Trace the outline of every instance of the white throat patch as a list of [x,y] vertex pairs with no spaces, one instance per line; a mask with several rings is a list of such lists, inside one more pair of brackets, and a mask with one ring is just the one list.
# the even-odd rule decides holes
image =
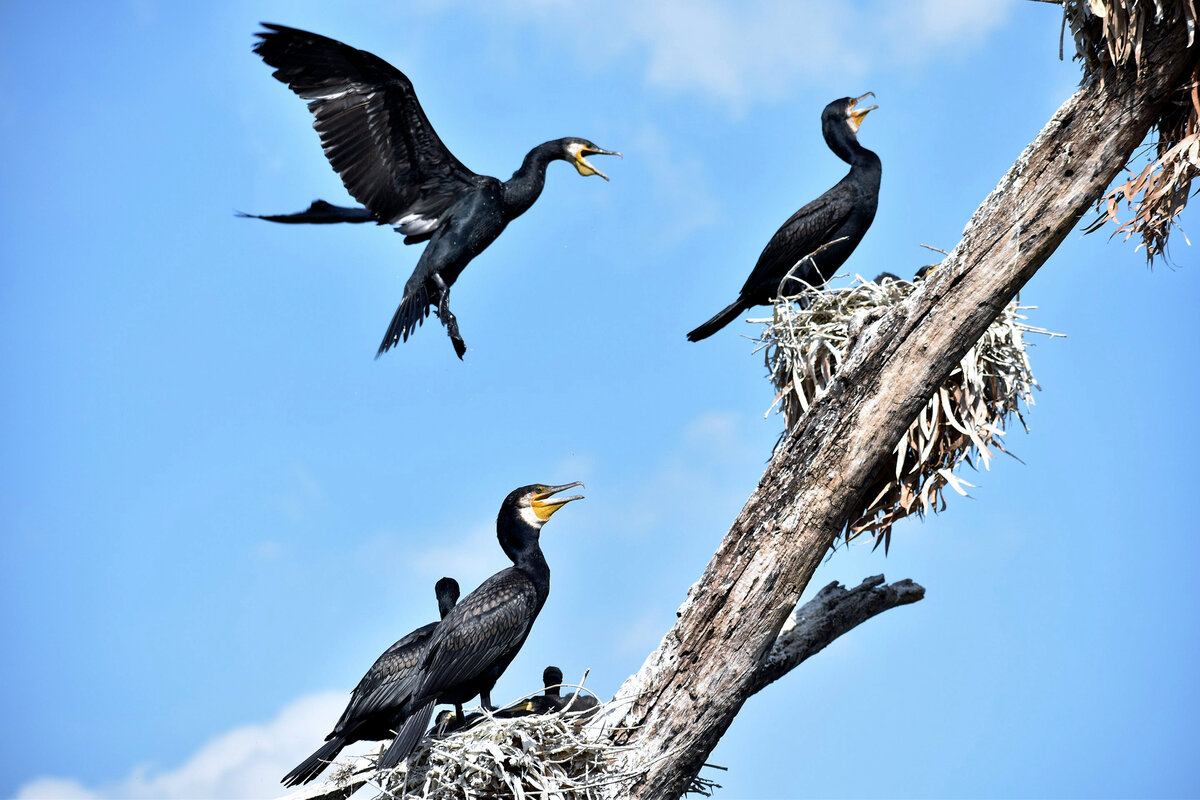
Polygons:
[[527,505],[520,506],[520,514],[524,522],[539,530],[544,524],[544,520],[540,519],[532,507]]

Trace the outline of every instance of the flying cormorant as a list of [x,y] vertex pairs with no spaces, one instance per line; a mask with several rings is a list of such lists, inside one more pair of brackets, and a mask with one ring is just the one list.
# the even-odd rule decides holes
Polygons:
[[499,543],[514,565],[493,575],[456,605],[433,633],[416,679],[410,683],[408,692],[395,695],[398,716],[405,720],[394,741],[379,761],[378,769],[392,768],[411,753],[428,726],[434,706],[439,703],[455,704],[456,718],[463,721],[462,704],[478,694],[485,710],[494,711],[489,692],[522,646],[549,593],[550,570],[539,545],[540,528],[558,509],[582,496],[553,497],[559,493],[582,483],[577,482],[556,486],[536,484],[514,489],[503,502],[496,522]]
[[[371,741],[390,738],[398,724],[394,717],[394,711],[381,701],[388,697],[395,686],[404,684],[416,671],[425,653],[431,635],[440,623],[434,622],[420,627],[393,644],[379,657],[353,690],[349,703],[327,739],[326,743],[285,776],[281,781],[288,787],[311,781],[329,764],[346,745],[362,740]],[[461,588],[454,579],[444,577],[435,584],[440,615],[443,619],[457,603]]]
[[790,272],[797,281],[795,289],[801,288],[800,280],[818,288],[824,285],[855,249],[872,222],[876,211],[882,165],[877,155],[858,143],[857,133],[863,117],[878,106],[859,107],[858,103],[873,93],[856,98],[842,98],[827,105],[822,114],[822,131],[827,145],[837,156],[852,165],[848,174],[832,188],[796,212],[770,239],[735,301],[688,335],[690,342],[707,338],[753,306],[768,304],[780,293],[781,284]]
[[254,50],[276,72],[272,74],[308,102],[326,156],[349,192],[364,208],[345,208],[318,199],[304,212],[280,215],[242,215],[288,223],[375,222],[394,226],[408,244],[429,241],[405,287],[403,296],[377,352],[377,357],[414,332],[435,305],[460,360],[466,350],[454,316],[449,309],[449,289],[469,262],[497,238],[509,222],[528,210],[542,192],[548,163],[555,160],[568,161],[584,176],[606,176],[586,160],[585,156],[618,153],[602,149],[586,139],[567,137],[533,147],[511,179],[505,182],[469,171],[443,144],[421,108],[409,78],[379,57],[323,36],[266,22]]

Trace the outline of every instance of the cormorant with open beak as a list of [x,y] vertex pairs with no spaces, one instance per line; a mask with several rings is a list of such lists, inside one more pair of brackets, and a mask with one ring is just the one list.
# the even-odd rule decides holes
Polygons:
[[512,177],[506,182],[468,170],[443,144],[420,106],[411,81],[396,68],[372,54],[320,35],[266,22],[254,50],[274,70],[274,76],[307,101],[325,153],[347,190],[363,207],[339,207],[318,199],[304,212],[279,215],[246,215],[277,222],[297,223],[373,222],[395,226],[407,245],[429,241],[413,272],[375,357],[410,336],[435,306],[461,360],[466,348],[449,307],[449,290],[468,263],[501,234],[507,224],[530,208],[542,192],[548,164],[556,159],[569,162],[582,176],[596,175],[609,179],[585,158],[592,155],[620,155],[580,138],[569,137],[546,142],[532,149]]
[[[388,699],[398,686],[404,686],[424,659],[430,637],[439,623],[434,622],[420,627],[393,644],[377,659],[352,692],[350,701],[324,745],[285,776],[282,781],[288,787],[311,781],[331,762],[346,745],[363,740],[373,741],[390,738],[399,723],[395,718],[395,710],[389,706]],[[461,589],[454,579],[443,577],[435,586],[440,616],[444,619],[457,602]]]
[[401,707],[399,716],[406,718],[395,739],[378,763],[378,769],[392,768],[411,753],[429,725],[435,704],[454,703],[457,720],[464,720],[462,704],[479,694],[483,708],[493,712],[490,692],[525,641],[548,596],[551,574],[539,542],[541,527],[565,504],[582,498],[578,495],[561,497],[560,492],[583,484],[576,482],[557,486],[534,484],[513,490],[503,502],[496,522],[499,543],[514,565],[493,575],[457,604],[432,635],[421,669]]
[[[857,98],[842,98],[827,105],[822,114],[822,132],[827,145],[840,158],[851,165],[850,171],[839,183],[792,215],[770,239],[735,301],[688,335],[690,342],[707,338],[753,306],[771,303],[784,288],[799,291],[804,283],[821,288],[857,247],[872,222],[876,212],[881,174],[881,162],[876,154],[858,143],[857,134],[863,118],[878,106],[860,106],[861,101],[874,94],[869,92]],[[781,287],[786,278],[789,286]]]

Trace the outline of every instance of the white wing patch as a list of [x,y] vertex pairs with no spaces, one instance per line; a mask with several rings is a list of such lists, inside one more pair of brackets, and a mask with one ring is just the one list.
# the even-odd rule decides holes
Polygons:
[[398,228],[404,235],[420,235],[436,229],[439,223],[439,218],[436,217],[427,219],[417,214],[409,213],[392,220],[391,224]]

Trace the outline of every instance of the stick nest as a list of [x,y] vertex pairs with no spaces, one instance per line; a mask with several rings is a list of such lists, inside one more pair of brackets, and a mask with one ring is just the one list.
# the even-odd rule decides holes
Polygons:
[[[1019,405],[1033,406],[1033,389],[1038,387],[1026,353],[1025,333],[1055,334],[1027,325],[1017,301],[1010,303],[969,351],[896,445],[894,463],[884,468],[864,496],[864,506],[850,516],[844,535],[847,543],[867,531],[888,549],[893,525],[907,515],[945,510],[944,488],[948,486],[964,497],[972,485],[954,473],[963,461],[974,467],[979,459],[987,469],[995,451],[1008,453],[1000,440],[1013,414],[1027,430]],[[757,320],[767,324],[760,341],[771,381],[778,391],[773,407],[778,406],[790,429],[830,383],[861,330],[916,290],[913,284],[903,280],[865,281],[859,276],[848,288],[819,290],[804,288],[799,294],[778,298],[771,320]]]
[[[1192,180],[1200,176],[1200,63],[1187,75],[1154,125],[1159,136],[1134,158],[1148,160],[1140,172],[1127,167],[1128,180],[1114,187],[1097,204],[1097,216],[1086,232],[1096,231],[1110,223],[1116,226],[1113,236],[1123,233],[1125,241],[1136,235],[1145,249],[1148,263],[1152,264],[1156,257],[1165,258],[1169,236],[1190,197]],[[1143,69],[1143,39],[1146,28],[1153,23],[1186,27],[1189,48],[1194,46],[1197,21],[1197,0],[1064,0],[1064,25],[1070,29],[1076,45],[1076,57],[1084,62],[1084,80],[1104,80],[1109,72],[1132,64],[1140,76]]]
[[[411,798],[415,800],[477,800],[503,798],[518,800],[592,800],[621,796],[644,775],[645,767],[636,772],[622,772],[622,755],[634,747],[614,744],[611,739],[612,729],[592,721],[605,717],[605,705],[586,711],[566,711],[499,720],[488,714],[475,726],[441,736],[428,735],[407,762],[390,773],[379,774],[371,783],[381,798]],[[695,778],[687,792],[710,796],[717,785],[707,779]]]

